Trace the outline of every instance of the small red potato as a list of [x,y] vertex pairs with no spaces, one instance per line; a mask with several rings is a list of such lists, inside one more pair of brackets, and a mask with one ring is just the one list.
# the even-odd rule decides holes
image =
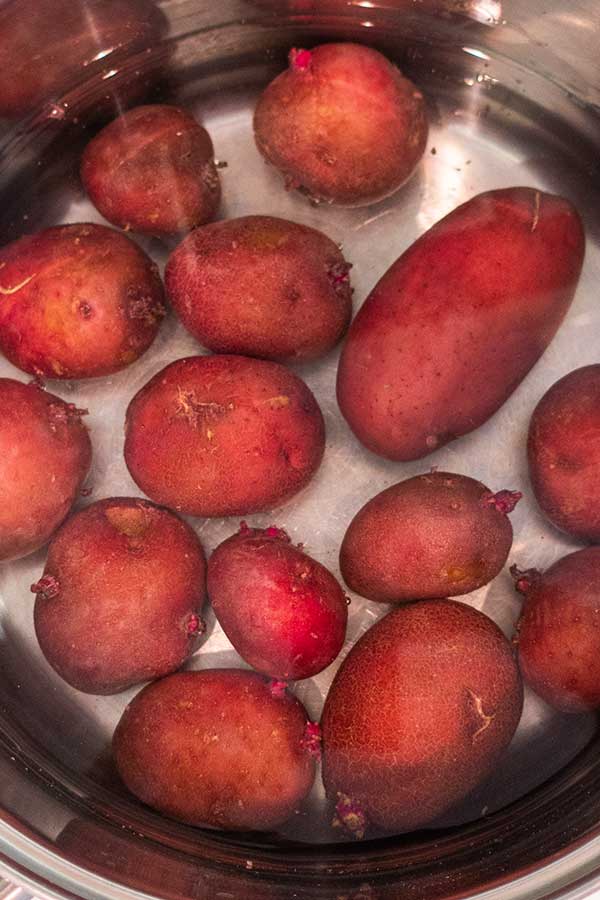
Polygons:
[[315,199],[347,206],[360,206],[376,202],[392,194],[406,182],[423,155],[428,133],[428,125],[422,93],[376,50],[359,44],[336,43],[322,45],[311,50],[293,49],[289,55],[289,68],[274,79],[260,97],[254,115],[255,140],[260,153],[285,176],[287,186],[298,189]]
[[396,832],[410,831],[430,823],[464,797],[490,773],[510,743],[520,718],[523,698],[521,682],[510,645],[498,627],[482,613],[462,603],[446,599],[422,601],[398,607],[369,629],[345,658],[328,693],[322,717],[323,777],[328,797],[337,806],[333,825],[342,826],[359,838],[372,826]]
[[131,475],[142,491],[155,501],[191,515],[211,517],[243,515],[268,509],[289,499],[309,482],[321,462],[325,443],[324,421],[318,404],[304,382],[281,365],[240,356],[223,355],[208,357],[191,357],[174,362],[159,372],[135,395],[128,408],[126,420],[125,459]]
[[319,741],[315,726],[308,722],[306,711],[299,701],[285,690],[280,690],[256,673],[232,669],[211,669],[175,674],[144,688],[127,707],[114,735],[113,748],[118,771],[129,790],[146,804],[173,818],[192,825],[211,826],[218,829],[270,831],[287,820],[297,809],[312,787]]
[[351,325],[338,368],[337,394],[340,409],[359,440],[371,451],[393,460],[418,459],[479,426],[498,410],[546,349],[570,306],[578,282],[584,255],[584,235],[580,217],[568,200],[523,187],[484,192],[460,206],[422,235],[391,267],[370,294]]
[[213,145],[208,133],[189,112],[174,106],[156,105],[141,106],[128,111],[102,129],[87,146],[82,158],[81,176],[84,187],[93,204],[109,222],[127,230],[157,235],[167,235],[189,230],[210,221],[216,214],[221,196],[219,176],[215,165]]
[[552,386],[538,404],[531,419],[528,442],[529,471],[534,492],[540,507],[549,520],[558,528],[584,541],[600,542],[600,365],[590,365],[571,372]]
[[514,565],[511,569],[518,590],[524,594],[525,598],[515,637],[518,648],[518,660],[524,679],[538,695],[553,707],[567,713],[578,713],[600,708],[600,547],[590,547],[565,556],[542,573],[532,569],[522,571]]
[[64,519],[75,500],[87,475],[91,463],[92,449],[88,432],[81,419],[83,411],[45,391],[36,384],[24,384],[13,379],[0,378],[0,562],[28,555],[43,546]]
[[251,529],[243,522],[240,531],[219,545],[210,558],[208,568],[208,592],[216,616],[227,636],[241,657],[257,670],[278,679],[301,679],[311,677],[326,668],[338,655],[343,645],[347,622],[347,605],[345,596],[338,582],[326,568],[291,543],[287,534],[279,528]]
[[90,378],[114,373],[138,359],[150,346],[156,335],[164,312],[162,283],[156,265],[136,244],[124,235],[101,225],[91,224],[74,224],[52,227],[13,242],[0,250],[0,349],[10,361],[25,372],[54,379]]
[[194,649],[194,641],[204,626],[199,616],[205,597],[205,555],[193,530],[173,513],[138,498],[109,498],[90,505],[70,518],[52,540],[43,576],[31,589],[36,595],[34,622],[39,645],[48,662],[67,683],[81,691],[94,694],[115,694],[143,681],[157,678],[177,670]]
[[214,352],[232,353],[277,360],[305,360],[323,355],[338,342],[349,324],[352,308],[348,265],[337,245],[322,233],[311,228],[271,216],[248,216],[205,226],[194,231],[171,255],[165,271],[165,281],[169,299],[186,328],[202,344]]
[[385,603],[466,594],[488,583],[502,570],[511,547],[513,534],[508,515],[521,497],[520,493],[503,490],[495,494],[481,483],[466,476],[437,471],[407,479],[381,492],[365,504],[348,526],[340,551],[340,567],[345,582],[355,592],[371,600]]

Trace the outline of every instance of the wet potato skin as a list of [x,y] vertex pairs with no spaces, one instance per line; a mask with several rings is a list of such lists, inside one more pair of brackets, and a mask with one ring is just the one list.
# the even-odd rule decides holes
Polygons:
[[340,409],[359,440],[374,453],[393,460],[405,461],[420,458],[482,424],[504,403],[550,343],[572,301],[583,262],[584,234],[579,215],[567,200],[528,188],[519,187],[481,193],[457,208],[426,232],[394,263],[377,284],[354,319],[344,345],[338,370],[337,393]]
[[92,450],[89,434],[81,419],[80,411],[35,384],[25,384],[12,379],[0,378],[0,562],[25,556],[43,546],[67,515],[83,484],[91,464]]
[[117,231],[98,224],[72,224],[52,227],[38,233],[23,237],[0,249],[0,349],[13,364],[31,374],[54,379],[92,378],[117,372],[138,359],[154,340],[165,311],[163,286],[156,265],[133,241]]
[[569,373],[551,387],[537,405],[531,420],[528,439],[528,456],[530,477],[535,495],[541,510],[556,527],[582,540],[600,543],[600,365],[590,365]]
[[156,104],[137,107],[126,112],[103,128],[86,147],[81,161],[81,178],[88,195],[96,207],[109,222],[122,228],[155,235],[174,234],[187,231],[211,220],[217,212],[221,194],[219,176],[215,165],[212,141],[207,131],[185,110],[174,106]]
[[171,255],[164,273],[168,297],[184,325],[199,342],[212,351],[246,355],[275,360],[307,360],[323,355],[339,341],[349,324],[352,310],[349,267],[337,245],[321,232],[296,223],[269,216],[248,216],[204,226],[194,231]]
[[141,490],[155,501],[191,515],[211,517],[241,515],[268,509],[287,500],[308,483],[318,468],[324,452],[325,432],[322,414],[311,392],[299,378],[279,364],[238,356],[221,355],[206,357],[192,357],[174,362],[155,375],[130,402],[126,420],[125,458],[129,471]]
[[193,650],[201,624],[199,617],[205,598],[206,565],[203,550],[193,530],[175,514],[138,498],[110,498],[93,503],[70,518],[52,540],[42,580],[31,588],[37,592],[34,614],[36,636],[47,661],[67,683],[81,691],[94,694],[114,694],[143,681],[167,675],[180,667]]
[[315,776],[315,760],[303,744],[307,720],[305,708],[288,692],[274,695],[267,679],[255,673],[232,669],[208,669],[203,671],[174,674],[143,689],[126,709],[114,735],[113,748],[119,773],[129,790],[145,803],[171,817],[193,825],[203,825],[225,830],[271,830],[286,821],[296,810],[310,790]]
[[371,600],[385,603],[466,594],[491,581],[502,569],[511,547],[513,532],[508,516],[501,509],[504,494],[510,506],[511,492],[501,492],[497,497],[483,484],[466,476],[443,472],[431,472],[408,479],[388,488],[371,499],[356,515],[348,527],[340,551],[340,565],[344,581],[354,591]]
[[[328,796],[334,804],[342,793],[354,803],[368,832],[369,826],[392,831],[410,831],[428,824],[470,792],[488,774],[507,747],[519,722],[522,708],[522,685],[509,643],[493,621],[471,607],[453,600],[426,600],[396,608],[366,632],[344,660],[328,693],[321,722],[323,742],[323,777]],[[347,819],[347,828],[357,824]]]
[[259,99],[254,116],[254,130],[258,149],[266,159],[282,172],[289,187],[296,187],[314,198],[346,206],[359,206],[373,203],[395,192],[410,177],[423,154],[428,134],[428,125],[423,97],[419,90],[376,50],[357,44],[337,43],[322,45],[311,50],[291,50],[289,67],[269,84]]
[[347,616],[346,598],[338,582],[326,568],[291,543],[285,532],[273,527],[261,530],[243,526],[240,531],[220,544],[210,557],[208,568],[208,592],[215,614],[227,636],[241,657],[257,670],[273,677],[286,680],[307,678],[320,672],[336,658],[342,648],[346,632]]

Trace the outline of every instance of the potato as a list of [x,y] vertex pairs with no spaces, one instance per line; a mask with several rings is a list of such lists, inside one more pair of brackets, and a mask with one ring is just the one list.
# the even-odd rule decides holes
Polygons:
[[392,831],[408,831],[428,824],[464,797],[489,774],[511,741],[522,711],[522,686],[510,645],[498,628],[487,616],[460,602],[444,599],[422,601],[397,608],[368,630],[347,655],[329,691],[322,716],[323,778],[328,797],[337,805],[335,822],[360,837],[373,826]]
[[530,423],[528,442],[529,471],[535,496],[543,512],[556,527],[584,541],[600,542],[600,365],[590,365],[571,372],[551,387],[537,405]]
[[145,680],[158,678],[177,670],[193,650],[196,636],[204,627],[199,615],[205,598],[205,557],[194,531],[170,511],[137,498],[107,498],[91,505],[71,517],[52,540],[42,579],[31,588],[37,594],[34,613],[36,636],[46,660],[67,683],[85,693],[114,694]]
[[340,568],[346,584],[355,592],[371,600],[385,603],[466,594],[488,583],[501,571],[511,547],[513,534],[508,515],[520,498],[520,493],[503,490],[495,494],[482,484],[466,476],[437,471],[407,479],[381,492],[365,504],[348,526],[340,551]]
[[[85,4],[71,0],[14,0],[3,4],[0,10],[0,70],[7,75],[0,80],[0,116],[18,118],[31,111],[44,100],[57,98],[68,88],[81,83],[82,69],[91,77],[94,72],[109,71],[116,51],[125,56],[152,47],[159,39],[165,27],[165,20],[151,0],[86,0]],[[131,96],[139,77],[128,84],[126,94]]]
[[291,543],[287,534],[279,528],[251,529],[243,522],[240,531],[220,544],[210,557],[208,568],[208,590],[213,609],[225,633],[241,657],[258,671],[279,679],[301,679],[311,677],[324,669],[337,657],[344,643],[347,621],[347,605],[345,596],[335,577],[323,566]]
[[511,569],[518,590],[526,596],[514,639],[518,646],[518,660],[524,679],[539,696],[556,709],[569,713],[577,713],[600,708],[600,547],[591,547],[566,555],[543,573],[534,569],[520,570],[514,565]]
[[578,213],[567,200],[528,188],[511,188],[479,194],[453,211],[417,240],[392,266],[370,294],[350,328],[338,369],[337,393],[340,409],[360,441],[373,452],[394,460],[418,459],[482,424],[503,404],[550,343],[572,301],[584,256],[584,233]]
[[217,212],[221,196],[219,176],[215,165],[212,141],[208,133],[189,112],[174,106],[156,104],[141,106],[128,111],[102,129],[86,147],[81,164],[81,179],[88,195],[95,206],[108,221],[122,228],[155,235],[170,234],[189,230],[210,221]]
[[294,49],[289,54],[289,68],[270,83],[259,99],[254,116],[255,139],[260,153],[285,176],[287,186],[299,189],[313,198],[346,206],[359,206],[376,202],[393,193],[410,177],[424,152],[428,131],[424,100],[419,90],[376,50],[357,43],[322,44],[312,50]]
[[325,442],[324,421],[317,402],[303,381],[280,365],[239,356],[225,356],[191,357],[174,362],[155,375],[132,399],[126,416],[125,461],[135,482],[152,500],[191,515],[211,517],[243,515],[268,509],[289,499],[310,481],[322,459]]
[[240,354],[278,360],[305,360],[323,355],[338,342],[349,324],[352,307],[348,265],[337,245],[322,233],[311,228],[271,216],[249,216],[205,226],[195,230],[171,255],[164,273],[168,297],[185,326],[199,342],[213,351]]
[[197,672],[178,673],[144,688],[127,707],[114,735],[113,746],[118,771],[129,790],[145,803],[173,818],[194,825],[211,826],[218,829],[269,831],[286,821],[297,809],[312,787],[315,775],[312,729],[303,706],[288,692],[273,691],[268,681],[254,672],[231,669],[210,669]]
[[74,224],[52,227],[13,242],[0,250],[0,349],[12,363],[24,371],[43,377],[62,379],[97,377],[118,371],[139,358],[155,339],[164,312],[162,284],[155,264],[134,242],[116,231],[98,224]]
[[0,532],[0,561],[23,557],[43,546],[64,519],[75,500],[87,475],[91,463],[92,449],[88,432],[81,419],[83,412],[33,383],[27,385],[12,379],[0,378]]

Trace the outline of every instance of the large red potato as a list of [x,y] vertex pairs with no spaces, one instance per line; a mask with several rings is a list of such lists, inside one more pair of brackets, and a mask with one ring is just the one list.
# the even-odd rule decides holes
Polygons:
[[463,798],[489,774],[509,744],[520,719],[522,707],[522,686],[510,645],[498,627],[481,612],[453,600],[426,600],[398,607],[369,629],[345,658],[328,693],[321,722],[323,746],[323,777],[328,797],[336,806],[335,822],[360,837],[372,826],[402,833],[428,824]]
[[571,372],[551,387],[537,405],[530,423],[528,442],[529,471],[534,492],[540,507],[549,520],[560,529],[582,540],[600,542],[600,365],[590,365]]
[[156,265],[133,241],[115,230],[96,224],[68,224],[54,227],[23,237],[0,249],[0,349],[12,363],[27,372],[48,378],[67,379],[95,377],[113,373],[129,365],[146,351],[154,339],[165,311],[162,283]]
[[359,44],[337,43],[322,45],[311,50],[293,49],[289,56],[290,67],[271,82],[260,97],[254,115],[256,145],[263,156],[283,173],[288,186],[300,189],[314,199],[350,206],[359,206],[375,202],[393,193],[410,177],[423,154],[427,138],[428,128],[423,95],[398,69],[376,50]]
[[88,432],[81,419],[82,411],[35,384],[25,384],[11,379],[1,378],[0,386],[0,561],[22,557],[42,547],[63,520],[77,497],[90,467],[92,450]]
[[142,491],[155,501],[191,515],[213,517],[250,514],[281,504],[307,484],[317,470],[323,456],[325,440],[324,421],[317,402],[303,381],[279,364],[238,356],[222,355],[178,360],[157,373],[132,399],[126,417],[125,460],[131,474]]
[[518,187],[482,193],[463,204],[431,228],[396,261],[372,291],[350,327],[339,364],[337,387],[339,407],[359,440],[372,451],[391,460],[417,459],[481,425],[502,405],[545,350],[565,316],[575,292],[584,256],[584,233],[578,213],[567,200],[529,188]]
[[232,669],[211,669],[202,671],[175,674],[144,688],[127,707],[114,735],[113,746],[117,768],[125,784],[140,800],[172,818],[194,825],[203,825],[225,830],[272,830],[284,822],[294,813],[310,790],[315,776],[315,755],[318,749],[305,709],[298,700],[286,691],[274,690],[268,680],[255,673]]
[[514,565],[511,570],[515,578],[517,590],[524,594],[525,598],[515,637],[518,648],[519,664],[524,678],[537,694],[553,707],[568,713],[582,712],[600,708],[600,547],[591,547],[566,555],[543,573],[534,570],[520,570]]
[[214,352],[234,353],[276,360],[301,360],[315,358],[327,352],[337,343],[348,326],[352,311],[349,267],[337,244],[321,232],[299,224],[270,216],[247,216],[197,228],[171,255],[164,273],[169,299],[186,328],[205,346]]
[[108,221],[124,229],[157,235],[187,231],[212,219],[217,211],[221,195],[219,177],[215,164],[212,141],[207,131],[185,110],[174,106],[155,104],[137,107],[124,113],[100,131],[86,147],[81,164],[81,178],[87,193],[95,206]]
[[340,552],[340,568],[345,582],[353,591],[371,600],[385,603],[466,594],[491,581],[504,566],[511,547],[513,534],[508,515],[520,498],[520,493],[503,490],[495,494],[478,481],[465,476],[442,472],[433,472],[408,479],[386,489],[367,502],[352,520],[345,534]]
[[146,680],[158,678],[177,670],[191,653],[202,624],[199,616],[205,597],[205,557],[195,532],[172,512],[138,498],[110,498],[93,503],[70,518],[52,540],[42,579],[31,588],[37,594],[34,612],[35,633],[45,658],[64,680],[82,692],[97,694],[113,694]]
[[347,619],[346,597],[334,576],[323,566],[291,543],[286,533],[278,528],[251,529],[243,522],[240,531],[220,544],[210,557],[208,568],[208,593],[217,618],[230,641],[243,659],[260,672],[281,679],[301,679],[313,676],[330,664],[339,654],[345,638]]

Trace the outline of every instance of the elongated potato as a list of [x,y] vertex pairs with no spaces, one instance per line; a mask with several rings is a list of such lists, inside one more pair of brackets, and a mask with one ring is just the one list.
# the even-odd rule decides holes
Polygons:
[[393,460],[416,460],[484,423],[503,404],[548,346],[572,301],[583,261],[584,235],[579,215],[567,200],[529,188],[520,187],[482,193],[456,209],[430,229],[397,260],[374,288],[351,326],[339,363],[337,392],[340,409],[360,441],[373,452]]

